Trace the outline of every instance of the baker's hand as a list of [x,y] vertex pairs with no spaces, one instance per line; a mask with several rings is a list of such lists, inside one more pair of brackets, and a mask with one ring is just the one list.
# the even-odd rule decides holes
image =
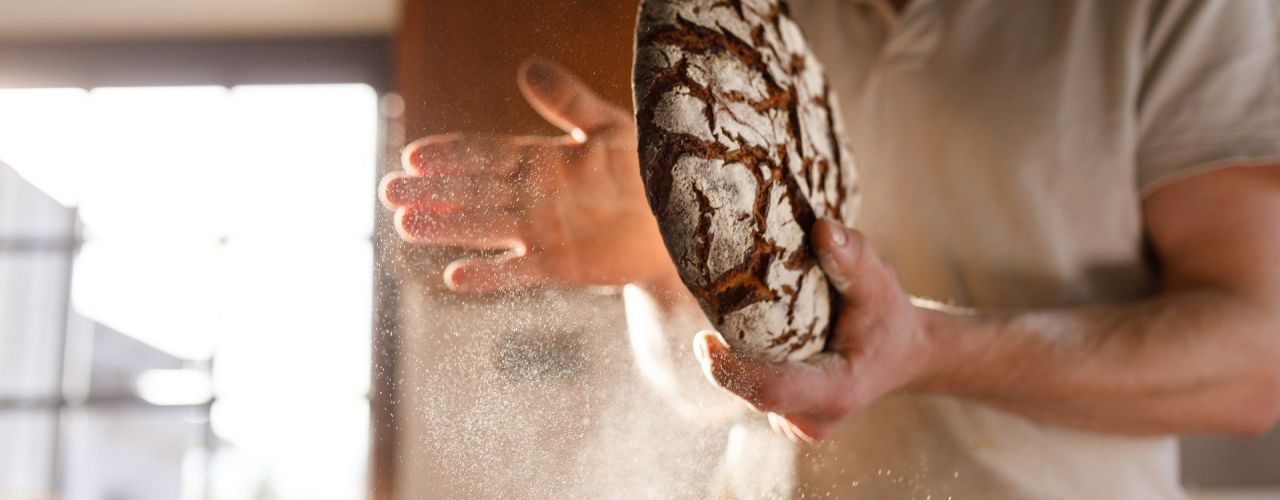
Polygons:
[[644,281],[675,273],[647,203],[639,173],[634,122],[629,113],[602,100],[567,71],[548,61],[534,61],[521,66],[518,81],[522,94],[543,117],[566,132],[564,136],[473,136],[457,134],[425,137],[407,146],[402,157],[404,172],[387,175],[379,191],[385,206],[396,210],[395,225],[401,237],[410,243],[510,250],[499,257],[463,259],[449,264],[444,273],[445,284],[457,291],[488,291],[550,283],[570,285],[616,285]]
[[843,420],[881,397],[920,382],[929,365],[924,315],[914,305],[899,283],[894,271],[881,260],[861,234],[829,220],[816,223],[812,239],[821,265],[840,296],[838,315],[825,351],[801,362],[767,363],[736,355],[716,332],[699,332],[694,341],[694,351],[708,379],[733,393],[757,410],[766,413],[772,428],[795,441],[811,441],[827,438]]

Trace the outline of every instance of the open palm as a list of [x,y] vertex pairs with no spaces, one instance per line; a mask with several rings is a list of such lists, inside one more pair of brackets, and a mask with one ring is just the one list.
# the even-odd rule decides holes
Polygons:
[[627,112],[602,100],[561,67],[543,60],[523,65],[518,79],[523,95],[544,118],[567,132],[562,136],[482,136],[451,134],[426,137],[411,144],[404,150],[403,171],[384,178],[380,194],[385,204],[396,211],[396,227],[402,238],[411,243],[511,250],[501,256],[459,260],[446,267],[444,279],[451,288],[461,291],[490,291],[552,282],[569,285],[615,285],[659,279],[675,273],[645,198],[639,173],[634,122]]

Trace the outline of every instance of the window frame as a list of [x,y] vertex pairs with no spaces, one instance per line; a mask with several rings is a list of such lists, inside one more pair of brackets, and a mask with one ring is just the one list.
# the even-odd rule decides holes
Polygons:
[[[379,174],[399,157],[390,149],[403,142],[395,133],[399,106],[385,105],[398,99],[391,92],[392,37],[362,34],[353,36],[216,39],[59,40],[34,42],[0,41],[0,89],[25,88],[78,88],[184,86],[216,85],[229,88],[243,85],[360,83],[372,87],[383,101],[378,136],[380,146],[377,161]],[[394,447],[397,429],[392,416],[396,399],[393,373],[399,353],[394,277],[384,263],[387,241],[379,235],[388,217],[377,209],[373,239],[374,285],[369,403],[370,421],[368,497],[384,499],[393,479]],[[67,259],[61,307],[61,319],[54,380],[57,393],[51,398],[0,398],[0,412],[34,409],[54,409],[50,473],[46,483],[54,496],[64,493],[63,420],[68,408],[131,407],[143,403],[115,398],[70,402],[63,387],[72,315],[70,302],[72,265],[84,242],[77,209],[67,209],[72,221],[69,234],[47,238],[0,238],[0,254],[43,253],[60,255]],[[211,401],[195,405],[155,408],[159,411],[207,410]]]

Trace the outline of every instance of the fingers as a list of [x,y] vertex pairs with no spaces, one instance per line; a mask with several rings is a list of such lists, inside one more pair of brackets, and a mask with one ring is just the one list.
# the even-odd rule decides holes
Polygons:
[[402,161],[406,172],[389,174],[383,180],[378,192],[382,202],[389,208],[396,209],[395,226],[401,237],[409,243],[465,246],[475,248],[514,248],[522,245],[518,213],[528,214],[528,205],[548,190],[548,171],[554,170],[555,162],[564,160],[560,147],[569,144],[566,140],[534,137],[471,137],[452,134],[423,138],[404,149]]
[[424,137],[412,142],[403,148],[401,160],[402,167],[408,172],[417,175],[443,175],[468,173],[475,169],[475,165],[467,165],[462,163],[463,155],[458,154],[456,150],[466,146],[462,143],[464,139],[461,134],[446,134]]
[[706,377],[713,383],[730,391],[759,411],[783,413],[845,414],[842,377],[846,375],[847,362],[837,355],[829,353],[820,354],[807,361],[773,364],[736,355],[716,332],[704,331],[694,337],[694,350]]
[[513,189],[503,181],[490,176],[463,175],[447,176],[417,176],[401,173],[392,173],[383,178],[379,191],[379,196],[385,206],[392,209],[407,206],[440,210],[453,210],[483,208],[508,209],[515,207],[516,194]]
[[519,74],[518,83],[522,93],[534,108],[548,121],[569,133],[579,142],[585,141],[585,137],[610,128],[630,119],[619,109],[600,98],[584,84],[562,67],[547,60],[532,60],[522,65]]
[[804,443],[811,444],[827,438],[835,428],[836,423],[831,420],[800,414],[780,414],[769,412],[767,417],[773,430],[796,444]]
[[798,444],[802,442],[813,442],[807,436],[800,433],[796,430],[794,426],[787,422],[783,416],[772,412],[768,412],[766,417],[773,431],[785,437],[789,440]]
[[511,177],[519,173],[521,169],[559,159],[559,148],[571,143],[562,137],[516,136],[473,136],[458,134],[446,134],[425,137],[409,144],[402,151],[401,166],[411,174],[423,176],[458,175],[487,175],[497,178]]
[[532,256],[513,254],[494,258],[479,258],[459,260],[448,265],[444,272],[444,279],[447,286],[454,291],[479,293],[526,287],[543,282],[545,278]]
[[523,246],[520,236],[519,224],[515,216],[509,213],[485,211],[447,211],[429,210],[410,207],[401,207],[396,211],[395,222],[396,229],[402,239],[411,243],[442,245],[452,245],[491,249],[508,248],[519,248]]
[[829,438],[837,428],[839,424],[838,420],[805,414],[793,414],[773,414],[778,421],[779,432],[786,437],[794,436],[793,442],[798,442],[812,443]]
[[860,303],[884,289],[886,285],[882,277],[883,265],[866,239],[859,231],[845,227],[831,219],[823,219],[815,224],[812,239],[819,262],[831,283],[846,301]]

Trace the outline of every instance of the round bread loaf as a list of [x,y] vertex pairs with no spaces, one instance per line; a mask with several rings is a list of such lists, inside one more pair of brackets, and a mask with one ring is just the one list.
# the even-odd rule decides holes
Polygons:
[[775,0],[643,0],[638,21],[634,84],[641,168],[650,205],[657,218],[665,242],[683,280],[733,349],[767,361],[799,360],[823,349],[833,312],[835,295],[809,247],[808,234],[817,218],[832,217],[852,226],[857,201],[852,154],[845,147],[835,99],[822,70],[784,4]]

